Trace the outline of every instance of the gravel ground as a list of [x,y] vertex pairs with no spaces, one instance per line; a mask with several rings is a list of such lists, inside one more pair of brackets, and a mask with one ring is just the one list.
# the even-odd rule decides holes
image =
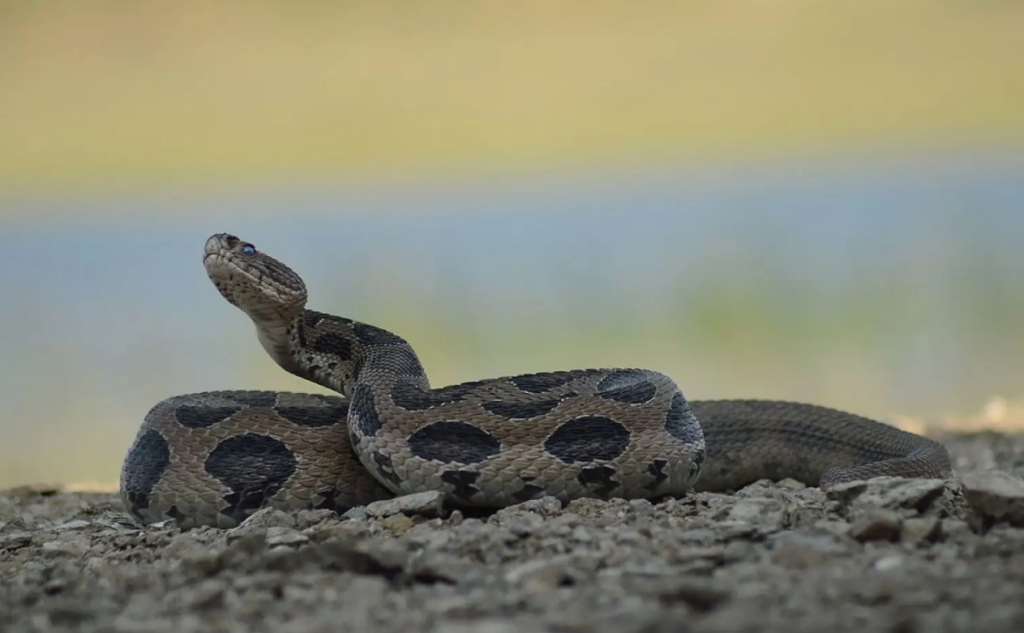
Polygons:
[[404,631],[521,633],[531,631],[782,631],[786,632],[1024,631],[1024,435],[980,433],[944,436],[959,474],[956,481],[882,479],[848,484],[825,493],[790,481],[757,483],[731,495],[703,494],[651,504],[645,501],[577,501],[563,508],[555,499],[537,500],[477,518],[442,510],[436,494],[415,495],[352,510],[340,519],[326,512],[260,512],[235,530],[138,529],[125,515],[115,494],[67,493],[41,486],[0,492],[0,631],[271,631],[275,632]]

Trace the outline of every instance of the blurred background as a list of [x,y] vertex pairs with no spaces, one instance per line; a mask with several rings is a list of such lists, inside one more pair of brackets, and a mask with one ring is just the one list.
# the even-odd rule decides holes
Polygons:
[[218,296],[200,265],[203,242],[212,232],[234,232],[293,266],[308,282],[312,306],[399,332],[415,346],[436,386],[499,375],[579,367],[642,366],[670,373],[689,398],[760,397],[813,401],[899,422],[981,418],[998,423],[1024,396],[1024,2],[1011,0],[708,1],[360,2],[0,2],[0,487],[40,481],[115,486],[121,461],[150,405],[173,394],[223,388],[323,389],[285,374],[263,352],[246,317]]

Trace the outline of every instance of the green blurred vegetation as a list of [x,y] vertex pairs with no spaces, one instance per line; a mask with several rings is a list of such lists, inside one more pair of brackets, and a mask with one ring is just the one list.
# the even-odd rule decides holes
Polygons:
[[[1004,289],[982,281],[940,313],[913,295],[912,289],[884,282],[849,293],[845,300],[826,305],[817,296],[801,290],[726,283],[669,296],[650,310],[570,299],[563,317],[527,309],[484,320],[459,306],[418,296],[399,282],[384,284],[374,305],[324,295],[330,284],[312,288],[314,308],[361,319],[401,334],[415,347],[435,386],[504,375],[580,367],[643,366],[669,373],[692,399],[759,397],[815,402],[891,421],[895,415],[926,416],[933,421],[976,414],[993,395],[1022,400],[1024,340],[1016,326],[1024,316],[1024,299],[1013,298]],[[20,395],[24,407],[4,431],[18,440],[0,447],[0,487],[39,481],[115,483],[127,447],[146,410],[158,401],[182,390],[182,377],[214,360],[202,355],[184,356],[175,340],[158,337],[133,341],[121,364],[99,370],[93,357],[66,340],[43,355],[45,379]],[[262,351],[246,318],[240,313],[217,323],[216,337],[231,351],[222,376],[197,384],[195,389],[250,388],[326,393],[331,391],[285,373]],[[932,358],[936,367],[920,365]]]
[[0,2],[0,193],[193,186],[230,187],[262,180],[375,179],[561,168],[610,162],[619,165],[675,160],[703,161],[794,151],[920,146],[965,141],[1018,142],[1024,135],[1024,3],[1014,1],[885,0],[665,1],[406,2],[120,1],[75,2]]

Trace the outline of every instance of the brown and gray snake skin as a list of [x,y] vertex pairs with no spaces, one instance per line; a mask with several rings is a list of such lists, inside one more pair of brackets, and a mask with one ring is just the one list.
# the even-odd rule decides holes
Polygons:
[[451,507],[499,508],[546,495],[565,501],[581,497],[654,499],[697,491],[731,491],[760,479],[790,478],[820,486],[883,475],[946,478],[952,475],[950,456],[940,443],[866,418],[810,404],[762,400],[687,401],[671,378],[646,369],[594,369],[528,374],[432,388],[413,348],[399,336],[371,325],[306,309],[307,290],[301,278],[287,266],[231,234],[215,234],[205,242],[204,267],[220,294],[253,319],[261,345],[284,370],[344,395],[336,396],[265,391],[219,391],[173,396],[151,408],[125,458],[120,479],[122,501],[135,519],[147,524],[171,520],[183,529],[201,526],[234,527],[262,506],[289,510],[325,508],[337,511],[406,493],[440,490]]

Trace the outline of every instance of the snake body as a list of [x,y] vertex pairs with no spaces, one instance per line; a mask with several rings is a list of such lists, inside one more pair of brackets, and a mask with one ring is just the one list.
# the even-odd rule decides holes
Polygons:
[[584,497],[657,498],[695,490],[730,491],[762,478],[793,478],[814,486],[884,475],[943,478],[952,475],[949,454],[939,442],[855,415],[810,404],[761,400],[687,401],[673,379],[654,370],[628,368],[576,370],[517,375],[433,388],[414,349],[399,336],[378,327],[306,308],[307,291],[303,280],[287,266],[234,235],[211,235],[204,247],[204,268],[223,297],[251,317],[264,350],[286,371],[338,392],[339,396],[266,391],[216,391],[173,396],[149,410],[124,461],[119,484],[127,511],[144,524],[172,520],[183,529],[202,525],[232,527],[263,506],[287,510],[325,508],[339,511],[399,494],[441,490],[450,506],[498,508],[547,495],[566,500]]

